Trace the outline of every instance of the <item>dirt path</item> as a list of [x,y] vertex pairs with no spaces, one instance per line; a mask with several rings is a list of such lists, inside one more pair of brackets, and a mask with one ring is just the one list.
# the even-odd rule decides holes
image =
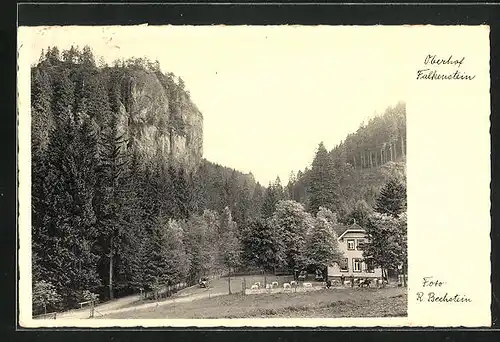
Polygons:
[[212,293],[208,291],[206,293],[196,294],[174,297],[160,302],[148,303],[129,307],[125,307],[112,310],[106,310],[101,317],[106,318],[105,316],[111,314],[139,311],[150,309],[153,311],[157,308],[180,303],[184,303],[191,302],[199,300],[212,298],[220,296],[227,295],[227,292],[220,292]]
[[[139,294],[135,295],[132,295],[113,300],[105,303],[100,304],[95,307],[95,315],[97,316],[101,313],[105,313],[130,304],[140,299]],[[77,309],[64,312],[60,313],[57,313],[57,319],[76,319],[89,318],[90,310],[88,306],[81,309]]]
[[[128,306],[140,300],[140,295],[133,295],[121,298],[95,306],[95,317],[101,317],[113,313],[119,313],[145,309],[149,309],[157,307],[176,303],[189,302],[202,299],[214,297],[227,294],[227,292],[214,291],[211,289],[202,289],[197,286],[192,286],[180,291],[174,296],[159,302],[152,302],[130,306]],[[85,308],[68,311],[57,314],[57,319],[85,319],[89,318],[90,312],[90,307],[85,307]]]

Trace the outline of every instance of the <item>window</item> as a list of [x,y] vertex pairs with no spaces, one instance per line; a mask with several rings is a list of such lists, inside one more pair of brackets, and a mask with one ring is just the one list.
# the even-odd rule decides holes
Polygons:
[[340,263],[339,268],[340,266],[340,271],[343,272],[347,272],[349,271],[348,264],[348,258],[344,258]]
[[363,248],[363,244],[364,246],[365,240],[363,239],[357,239],[356,242],[356,249],[358,250],[362,250]]
[[353,272],[361,272],[361,259],[359,259],[355,258],[354,260],[353,258]]
[[348,239],[347,242],[347,249],[350,250],[354,250],[355,248],[355,240],[353,239]]
[[366,261],[365,264],[366,269],[365,267],[365,269],[367,273],[374,273],[374,271],[373,262],[369,261]]

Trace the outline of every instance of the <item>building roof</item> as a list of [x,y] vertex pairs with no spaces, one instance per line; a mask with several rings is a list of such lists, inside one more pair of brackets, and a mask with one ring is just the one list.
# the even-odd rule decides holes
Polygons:
[[333,228],[338,236],[342,235],[345,231],[350,230],[365,230],[361,226],[356,223],[351,224],[353,225],[348,225],[338,224],[334,226],[333,227]]
[[359,225],[357,223],[353,223],[350,227],[349,225],[349,229],[364,230],[364,228],[363,228]]
[[338,225],[334,226],[334,229],[337,234],[339,240],[340,239],[349,231],[358,232],[364,232],[365,230],[359,225],[355,223],[352,223],[354,224],[348,226],[344,225]]

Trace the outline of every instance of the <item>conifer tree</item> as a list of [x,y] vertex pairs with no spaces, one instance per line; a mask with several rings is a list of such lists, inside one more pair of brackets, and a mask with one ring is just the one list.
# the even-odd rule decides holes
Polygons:
[[188,282],[191,284],[195,283],[201,276],[205,275],[203,264],[206,260],[202,259],[204,255],[203,250],[206,244],[205,241],[205,234],[204,234],[202,217],[197,215],[193,215],[183,225],[185,233],[185,246],[187,259],[189,260],[189,265]]
[[309,210],[314,214],[318,211],[320,207],[325,207],[334,210],[338,209],[339,205],[339,188],[338,175],[336,174],[335,165],[331,157],[328,153],[323,143],[320,143],[313,162],[309,182],[310,204]]
[[[101,126],[107,126],[107,123],[110,122],[111,112],[110,102],[108,96],[105,83],[102,76],[97,75],[89,78],[85,87],[86,95],[85,99],[86,103],[86,111],[90,117],[95,119]],[[114,112],[116,115],[120,114],[119,109]]]
[[[178,184],[176,184],[178,177],[178,172],[174,166],[172,162],[167,166],[167,171],[165,175],[165,188],[164,197],[160,201],[164,202],[164,206],[169,217],[176,219],[180,218],[181,215],[178,204],[178,198],[179,198],[177,193],[178,189]],[[157,186],[161,186],[159,183]]]
[[174,188],[174,193],[175,205],[177,209],[178,216],[175,218],[183,219],[187,219],[189,216],[189,201],[190,203],[188,184],[186,177],[186,173],[182,167],[180,167],[177,172],[175,179]]
[[41,279],[43,272],[38,253],[43,253],[43,244],[47,239],[43,219],[45,215],[45,208],[46,204],[43,184],[47,171],[46,152],[49,141],[49,135],[53,125],[51,115],[51,98],[52,90],[48,74],[41,70],[35,68],[32,72],[32,95],[31,106],[32,110],[31,114],[32,120],[31,139],[32,173],[32,242],[33,281],[35,282]]
[[214,274],[221,274],[225,270],[220,258],[219,257],[219,243],[221,240],[221,227],[219,215],[216,211],[210,210],[205,210],[202,216],[202,238],[201,259],[202,260],[201,267],[201,274],[205,275]]
[[59,119],[51,137],[47,152],[47,172],[43,186],[46,204],[43,220],[43,228],[46,241],[41,241],[43,250],[36,253],[40,258],[40,262],[45,272],[44,278],[53,280],[54,285],[66,304],[75,303],[83,290],[95,288],[100,283],[96,271],[97,257],[93,251],[93,247],[97,234],[95,223],[96,219],[92,204],[96,179],[95,170],[97,162],[96,150],[96,140],[89,122],[84,122],[82,126],[75,122],[72,114],[68,112],[68,116]]
[[284,200],[285,198],[284,190],[279,177],[277,177],[273,185],[275,193],[277,200],[278,201]]
[[289,180],[287,185],[286,188],[286,199],[292,199],[290,200],[300,201],[300,199],[296,198],[294,191],[297,181],[297,178],[294,172],[292,171],[289,176]]
[[95,59],[91,49],[89,46],[84,46],[80,55],[80,58],[79,63],[86,67],[94,68],[96,66],[95,61]]
[[148,250],[143,256],[144,262],[143,279],[145,288],[150,291],[156,291],[163,286],[175,285],[186,278],[190,265],[186,253],[184,242],[184,234],[180,225],[174,220],[168,220],[164,217],[158,217],[153,224],[152,228],[147,237],[149,246],[143,246]]
[[363,227],[367,226],[370,218],[373,213],[373,209],[367,204],[365,200],[358,200],[355,204],[354,208],[349,214],[346,219],[344,223],[349,225],[355,223]]
[[69,69],[64,69],[58,76],[55,82],[54,96],[53,107],[53,113],[60,117],[67,117],[74,114],[74,85],[70,78],[70,73]]
[[167,246],[167,239],[164,218],[157,217],[154,221],[151,228],[148,233],[148,248],[145,258],[144,271],[143,275],[144,287],[147,291],[152,291],[157,296],[161,287],[168,285],[170,279],[169,275],[170,267],[170,262]]
[[32,156],[42,158],[40,154],[46,149],[49,139],[49,133],[53,126],[51,109],[52,93],[52,87],[49,75],[44,71],[37,68],[32,71],[31,97],[32,137]]
[[50,65],[53,66],[57,65],[60,61],[60,55],[59,50],[58,48],[54,46],[55,47],[48,47],[45,57],[45,62]]
[[126,243],[130,230],[130,205],[133,199],[131,190],[129,186],[130,176],[130,156],[126,149],[126,141],[123,135],[118,132],[118,127],[117,116],[113,115],[107,127],[102,133],[100,148],[98,175],[99,182],[98,182],[96,198],[96,208],[100,230],[101,246],[106,252],[105,259],[109,260],[108,267],[107,283],[109,290],[109,298],[113,299],[113,275],[118,272],[112,268],[117,257],[117,250],[121,249],[120,245]]
[[392,216],[397,217],[406,210],[406,185],[403,180],[398,177],[390,177],[386,184],[382,188],[379,195],[376,200],[375,209],[378,213],[387,214]]
[[245,179],[242,186],[238,189],[238,193],[236,197],[235,214],[234,216],[236,221],[241,224],[247,220],[249,216],[251,209],[250,207],[251,203],[251,191],[250,186],[247,179]]
[[208,188],[210,187],[209,181],[210,181],[208,169],[208,165],[206,163],[202,163],[192,177],[193,186],[193,190],[191,194],[192,198],[192,208],[194,213],[198,214],[198,215],[202,213],[204,208],[209,208],[210,201]]
[[267,218],[271,216],[274,212],[276,203],[278,202],[276,194],[274,187],[272,183],[269,183],[269,186],[265,189],[264,196],[261,209],[262,217]]
[[66,63],[67,64],[73,64],[77,62],[78,62],[79,57],[80,53],[78,50],[78,48],[72,45],[69,50],[67,50],[63,51],[62,56],[62,61]]
[[242,238],[243,259],[251,265],[255,266],[263,270],[264,272],[273,270],[284,265],[285,257],[285,247],[282,238],[275,233],[269,222],[260,218],[249,221],[243,231]]
[[151,230],[149,226],[138,230],[138,232],[134,235],[136,238],[136,242],[132,246],[134,247],[133,258],[131,258],[130,267],[130,281],[129,285],[132,290],[138,291],[143,290],[147,288],[146,283],[146,275],[148,263],[148,257],[151,253],[152,246],[150,232]]
[[185,280],[188,274],[190,266],[190,260],[187,255],[185,243],[185,234],[180,223],[174,220],[170,219],[165,227],[166,230],[165,237],[167,256],[169,263],[168,273],[170,284],[176,284]]
[[276,208],[276,204],[280,201],[284,199],[284,194],[280,179],[278,176],[274,183],[270,182],[268,188],[265,190],[263,202],[261,211],[264,218],[268,218],[268,217],[272,216]]

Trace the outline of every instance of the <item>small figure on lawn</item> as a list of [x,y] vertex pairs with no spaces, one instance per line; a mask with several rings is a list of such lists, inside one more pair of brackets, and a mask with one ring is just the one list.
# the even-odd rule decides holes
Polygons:
[[329,289],[331,287],[332,283],[330,279],[329,278],[326,282],[326,287]]
[[351,287],[354,287],[354,277],[352,274],[350,277]]
[[370,282],[367,278],[365,279],[361,279],[360,282],[359,287],[365,287],[363,286],[370,287]]
[[340,278],[341,284],[343,287],[345,284],[345,277],[343,273]]

